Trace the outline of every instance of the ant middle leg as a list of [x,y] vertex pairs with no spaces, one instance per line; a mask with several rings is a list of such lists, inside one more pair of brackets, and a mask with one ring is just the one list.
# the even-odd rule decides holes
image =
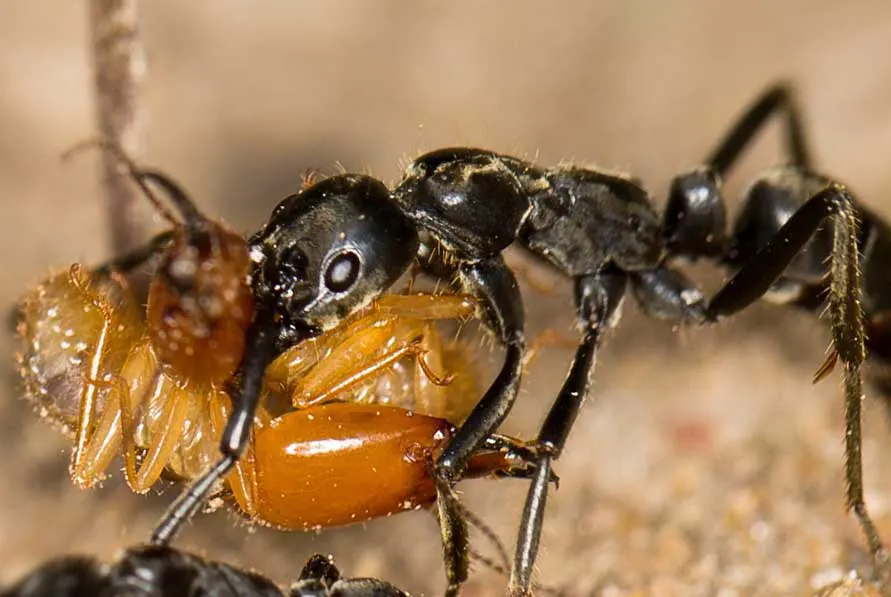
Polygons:
[[566,379],[541,427],[535,444],[537,448],[536,470],[528,493],[521,521],[509,589],[511,595],[528,595],[532,584],[532,573],[538,550],[547,498],[549,482],[552,478],[551,463],[560,456],[590,387],[591,377],[596,361],[596,353],[604,333],[615,325],[628,280],[626,274],[617,270],[606,270],[600,273],[577,278],[575,282],[575,300],[583,333]]

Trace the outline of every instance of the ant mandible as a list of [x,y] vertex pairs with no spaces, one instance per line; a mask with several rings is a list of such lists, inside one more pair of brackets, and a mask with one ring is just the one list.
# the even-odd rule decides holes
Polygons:
[[407,593],[385,581],[373,578],[343,578],[330,556],[315,554],[306,563],[297,579],[285,593],[271,580],[254,572],[249,572],[221,562],[215,562],[166,546],[140,546],[127,549],[109,565],[87,556],[66,556],[47,561],[11,586],[0,590],[0,597],[76,597],[86,595],[109,597],[120,595],[149,595],[157,597],[187,597],[197,595],[217,597],[408,597]]
[[[255,315],[247,331],[246,346],[231,412],[220,446],[221,458],[179,496],[157,527],[152,540],[165,545],[206,498],[214,485],[233,468],[247,446],[260,396],[264,371],[278,353],[330,328],[390,288],[418,258],[424,270],[454,279],[479,306],[480,316],[506,351],[498,376],[433,464],[437,480],[450,486],[458,481],[470,457],[500,425],[515,403],[526,351],[524,308],[515,278],[500,253],[516,241],[572,279],[581,338],[567,377],[537,436],[538,466],[524,510],[511,584],[513,592],[527,593],[539,539],[552,461],[559,457],[588,389],[596,353],[603,334],[617,324],[620,304],[628,286],[647,314],[682,322],[705,323],[729,317],[764,296],[791,265],[785,279],[801,282],[801,262],[794,259],[828,218],[835,221],[829,297],[834,347],[845,366],[849,500],[866,532],[874,555],[882,546],[863,505],[859,453],[860,365],[865,355],[860,300],[857,207],[845,187],[809,171],[798,119],[784,88],[770,91],[734,128],[706,166],[677,178],[663,219],[659,218],[649,194],[634,179],[574,166],[543,169],[523,160],[480,149],[450,147],[417,157],[393,189],[366,175],[344,174],[328,178],[284,199],[274,210],[268,223],[249,240]],[[736,241],[726,244],[720,180],[771,113],[786,108],[793,165],[759,177],[750,207],[740,222]],[[736,267],[736,273],[710,301],[668,263],[675,256],[707,257]],[[803,203],[780,228],[778,216],[790,195]],[[747,242],[752,231],[759,232],[758,243]]]
[[[105,147],[116,152],[136,182],[175,229],[156,238],[147,250],[118,258],[90,272],[77,265],[39,285],[23,302],[20,333],[25,345],[19,361],[29,396],[39,404],[45,417],[67,429],[75,438],[70,475],[75,483],[86,488],[101,480],[113,457],[123,449],[127,482],[134,491],[144,493],[164,474],[192,480],[209,462],[231,407],[226,385],[241,357],[243,328],[253,308],[246,273],[247,248],[242,238],[201,215],[177,184],[159,173],[142,171],[114,147]],[[281,528],[306,530],[349,524],[437,503],[450,589],[454,593],[468,576],[467,514],[447,485],[430,476],[429,462],[455,432],[451,422],[465,418],[474,378],[464,345],[444,346],[433,322],[472,316],[474,307],[464,296],[384,295],[319,336],[305,340],[281,354],[265,371],[265,406],[258,407],[252,441],[226,481],[235,503],[251,521]],[[467,463],[466,476],[531,477],[534,454],[520,441],[493,433]],[[124,275],[158,251],[162,255],[150,287],[146,322]],[[147,184],[160,184],[184,217],[181,224],[164,209]],[[457,369],[459,384],[435,376],[430,366]],[[266,408],[275,394],[289,403],[281,414],[271,415]],[[418,370],[410,375],[392,365],[411,358]]]

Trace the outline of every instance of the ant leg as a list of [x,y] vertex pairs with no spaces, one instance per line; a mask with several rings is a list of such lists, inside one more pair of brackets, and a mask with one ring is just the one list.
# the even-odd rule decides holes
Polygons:
[[711,168],[723,177],[729,171],[752,141],[753,137],[763,128],[769,118],[775,113],[781,111],[785,114],[785,144],[792,164],[808,170],[812,164],[803,129],[800,110],[795,102],[794,94],[791,88],[784,84],[778,84],[766,90],[758,99],[742,116],[722,140],[706,161]]
[[532,572],[538,550],[547,498],[548,484],[551,479],[551,463],[560,456],[572,427],[590,388],[591,375],[596,361],[596,352],[603,334],[617,323],[619,310],[627,284],[626,274],[618,271],[606,271],[601,273],[577,278],[575,282],[575,293],[578,312],[584,331],[566,379],[540,430],[536,443],[538,447],[537,468],[528,493],[521,522],[509,588],[511,595],[529,595]]
[[[481,451],[469,463],[465,473],[467,477],[475,478],[491,472],[495,466],[492,462],[503,462],[507,461],[511,463],[508,469],[497,470],[493,473],[500,478],[533,479],[537,473],[539,456],[540,452],[536,441],[530,442],[499,434],[494,434],[487,439]],[[559,477],[551,470],[548,480],[559,487]]]
[[674,322],[693,323],[700,323],[707,318],[707,302],[702,292],[681,273],[666,266],[660,266],[653,270],[629,273],[632,291],[640,310],[650,317]]
[[467,578],[469,569],[467,524],[455,502],[452,486],[459,481],[469,460],[503,421],[513,406],[519,387],[525,353],[524,325],[525,319],[522,300],[515,277],[500,256],[476,262],[459,264],[458,272],[463,288],[481,307],[483,320],[506,348],[505,361],[496,379],[445,447],[431,468],[437,491],[437,504],[448,583],[447,596],[456,595]]
[[[863,394],[860,368],[865,358],[865,343],[864,324],[860,306],[862,292],[859,267],[858,226],[854,200],[842,185],[833,184],[810,199],[792,216],[767,245],[760,250],[713,298],[708,309],[707,319],[711,321],[731,315],[749,305],[765,293],[826,218],[834,217],[834,244],[831,256],[829,306],[834,351],[843,364],[845,403],[845,469],[848,508],[854,512],[866,537],[873,559],[884,559],[884,548],[879,534],[867,511],[863,495],[862,466],[861,410]],[[829,366],[828,362],[818,372],[819,376]]]
[[726,223],[726,209],[720,189],[722,180],[741,157],[771,116],[781,111],[785,118],[785,144],[791,167],[800,172],[810,171],[811,161],[804,136],[800,113],[790,88],[781,84],[769,88],[741,117],[702,166],[676,176],[671,184],[668,200],[663,216],[666,247],[671,255],[677,257],[723,259],[727,254]]
[[481,305],[483,319],[506,349],[505,360],[495,380],[444,449],[435,464],[436,476],[453,484],[459,480],[465,466],[472,455],[499,426],[512,408],[519,388],[526,349],[524,333],[525,317],[522,300],[516,279],[499,256],[473,263],[464,263],[459,266],[459,275],[464,289]]
[[[258,312],[247,333],[246,347],[240,369],[242,373],[233,395],[233,407],[222,435],[220,446],[221,458],[210,468],[187,487],[174,502],[162,518],[152,534],[151,543],[155,545],[168,545],[182,526],[198,509],[218,482],[230,472],[248,445],[261,394],[263,378],[266,368],[275,356],[278,334],[269,314]],[[310,337],[311,330],[294,330],[295,336],[304,336],[300,340]]]
[[706,317],[710,322],[730,316],[747,307],[763,296],[770,288],[826,219],[831,217],[835,219],[834,244],[831,263],[832,285],[830,299],[833,322],[833,336],[837,342],[836,349],[845,349],[850,355],[863,350],[863,325],[859,307],[860,285],[858,242],[858,226],[854,199],[843,185],[830,184],[827,188],[815,195],[797,210],[767,244],[734,275],[715,295],[709,302]]

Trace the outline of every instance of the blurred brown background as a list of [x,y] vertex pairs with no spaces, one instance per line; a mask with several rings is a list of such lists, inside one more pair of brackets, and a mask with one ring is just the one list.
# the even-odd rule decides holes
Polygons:
[[[150,64],[143,95],[150,119],[146,160],[179,178],[203,207],[244,231],[256,229],[275,202],[296,187],[307,168],[365,170],[390,181],[418,151],[466,143],[537,159],[546,164],[575,160],[636,172],[661,202],[672,174],[698,162],[747,103],[770,82],[785,77],[798,84],[818,162],[850,184],[870,207],[891,218],[891,76],[891,5],[884,1],[680,2],[608,1],[450,3],[368,2],[143,2],[142,33]],[[682,331],[640,317],[629,302],[624,321],[601,355],[595,388],[558,468],[564,482],[551,501],[539,566],[541,582],[581,595],[805,595],[867,563],[858,526],[843,512],[841,394],[837,376],[813,388],[808,380],[822,359],[828,336],[812,318],[762,306],[715,329]],[[95,133],[85,5],[75,1],[33,0],[0,4],[0,256],[0,306],[5,310],[50,267],[108,256],[95,156],[60,165],[59,152]],[[142,540],[173,495],[133,496],[116,477],[100,490],[82,493],[67,482],[67,443],[33,415],[21,399],[10,363],[14,345],[7,333],[0,340],[8,380],[0,397],[0,473],[0,580],[9,580],[48,555],[83,550],[110,557],[118,547]],[[245,529],[226,513],[199,517],[180,544],[288,581],[312,551],[332,551],[347,573],[382,576],[414,592],[436,594],[443,586],[437,530],[431,516],[415,513],[314,536]],[[870,401],[866,459],[868,502],[886,537],[891,537],[891,446],[883,410]],[[535,363],[507,430],[530,436],[563,377],[571,352],[554,347]],[[511,544],[522,505],[522,483],[465,483],[467,502]],[[566,283],[536,269],[535,278],[556,287],[551,295],[526,289],[532,330],[568,330],[572,310]],[[729,183],[731,201],[754,169],[780,157],[774,126]],[[480,570],[467,591],[500,594],[506,581]]]

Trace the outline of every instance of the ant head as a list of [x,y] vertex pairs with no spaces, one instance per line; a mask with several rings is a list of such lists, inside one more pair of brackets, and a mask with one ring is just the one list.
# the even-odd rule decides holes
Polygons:
[[389,190],[380,182],[370,177],[358,175],[338,175],[309,186],[283,200],[274,210],[270,220],[250,241],[250,254],[254,264],[253,285],[258,308],[270,311],[282,327],[330,329],[346,316],[369,303],[395,283],[407,270],[417,253],[419,244],[417,232],[412,223],[391,200]]
[[664,227],[667,248],[672,255],[695,259],[701,257],[714,257],[723,254],[726,244],[726,211],[720,188],[720,175],[710,167],[700,167],[675,177],[671,185],[664,218]]

